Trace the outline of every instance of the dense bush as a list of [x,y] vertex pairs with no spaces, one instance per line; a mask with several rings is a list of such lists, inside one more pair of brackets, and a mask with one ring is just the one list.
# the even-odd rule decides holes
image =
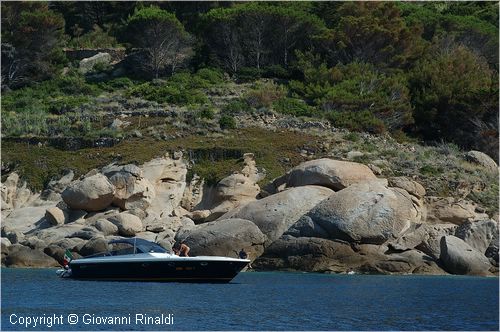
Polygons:
[[113,91],[117,89],[125,89],[130,87],[134,85],[134,83],[130,78],[126,77],[120,77],[118,78],[112,79],[107,81],[101,82],[97,85],[102,89],[108,91]]
[[81,35],[82,30],[77,26],[73,27],[73,31],[77,35],[68,42],[68,46],[74,48],[110,48],[119,46],[119,45],[115,37],[110,35],[109,33],[105,31],[98,25],[94,25],[93,29],[87,33]]
[[280,65],[270,65],[272,66],[267,66],[263,68],[263,72],[262,76],[264,77],[271,78],[279,78],[286,79],[290,77],[291,76],[289,71],[284,67]]
[[222,109],[224,113],[233,114],[242,113],[250,111],[251,109],[250,105],[245,101],[247,100],[240,99],[236,99],[228,102]]
[[404,128],[413,122],[410,95],[405,76],[400,73],[386,74],[377,70],[373,65],[355,62],[345,65],[340,65],[330,68],[324,63],[316,64],[317,59],[310,55],[299,55],[300,61],[298,65],[304,76],[303,81],[291,81],[290,86],[292,91],[323,111],[327,117],[338,125],[346,124],[353,121],[360,121],[370,125],[349,125],[350,129],[362,130],[368,126],[372,132],[392,131]]
[[206,82],[208,82],[212,85],[218,85],[223,83],[224,81],[224,74],[219,69],[213,68],[200,68],[196,73],[195,77],[196,77]]
[[221,116],[219,120],[219,125],[221,129],[232,129],[236,128],[236,122],[234,118],[234,117],[225,114]]
[[239,81],[244,82],[251,82],[256,80],[260,78],[262,73],[261,70],[253,67],[241,67],[236,73],[236,77]]
[[170,103],[179,105],[196,104],[204,104],[209,101],[203,90],[211,87],[220,85],[224,82],[223,75],[219,71],[208,69],[201,69],[195,74],[191,74],[187,72],[178,73],[170,77],[167,81],[151,82],[144,83],[130,88],[127,93],[131,96],[136,96],[160,103]]
[[376,134],[380,134],[386,130],[386,128],[383,121],[375,117],[370,111],[365,110],[363,111],[355,111],[351,112],[345,111],[335,111],[327,113],[327,118],[335,127],[346,128],[353,131],[364,131]]
[[283,98],[286,94],[286,89],[282,86],[270,81],[265,82],[257,82],[254,86],[245,96],[246,101],[248,104],[250,106],[257,109],[262,108],[268,108],[276,101]]
[[309,106],[302,100],[294,98],[283,98],[273,102],[273,109],[281,113],[286,114],[297,116],[311,116],[315,114],[314,107]]
[[[2,135],[6,137],[11,136],[41,136],[58,134],[66,130],[70,127],[65,123],[63,118],[56,121],[52,114],[60,115],[73,112],[84,104],[89,102],[91,96],[95,96],[101,92],[100,88],[94,85],[86,83],[85,79],[81,75],[71,74],[59,78],[39,83],[35,85],[12,91],[3,95],[2,102]],[[69,123],[86,123],[85,126],[74,126],[70,128],[75,135],[85,135],[91,130],[87,127],[90,121],[84,117],[75,118],[73,115]]]
[[215,114],[215,112],[213,108],[209,107],[203,107],[199,112],[199,116],[203,119],[205,119],[210,120],[214,118]]
[[195,104],[202,104],[208,101],[207,97],[199,90],[192,90],[187,88],[180,84],[166,82],[161,84],[149,83],[145,83],[135,86],[128,90],[128,92],[131,96],[135,96],[160,103],[168,103],[180,105]]

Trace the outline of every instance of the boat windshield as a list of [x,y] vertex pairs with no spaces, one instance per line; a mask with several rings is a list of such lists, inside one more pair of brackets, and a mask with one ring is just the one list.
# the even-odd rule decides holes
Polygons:
[[84,257],[89,258],[109,256],[114,256],[134,254],[143,253],[172,253],[157,244],[143,239],[137,238],[124,238],[110,241],[109,244],[114,245],[116,244],[119,249],[114,250],[95,254]]
[[[159,245],[153,242],[138,238],[125,238],[123,239],[119,239],[110,241],[109,244],[127,244],[132,246],[132,254],[135,246],[135,253],[152,253],[150,252],[159,253],[164,253],[169,252]],[[126,250],[129,248],[125,248],[117,251]]]

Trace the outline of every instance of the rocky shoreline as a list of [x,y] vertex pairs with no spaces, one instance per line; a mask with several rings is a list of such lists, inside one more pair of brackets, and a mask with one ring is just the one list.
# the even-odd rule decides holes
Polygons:
[[[110,165],[91,171],[77,180],[70,170],[61,179],[51,181],[41,193],[32,193],[14,172],[2,184],[1,263],[7,267],[55,267],[61,264],[65,249],[70,249],[76,258],[108,250],[108,240],[118,237],[138,237],[157,242],[169,250],[176,241],[183,241],[189,245],[193,255],[215,255],[232,256],[243,247],[248,252],[255,270],[279,270],[336,273],[435,274],[498,275],[498,216],[487,216],[481,206],[462,198],[426,196],[425,187],[408,177],[379,178],[371,168],[361,163],[324,158],[304,162],[261,188],[258,183],[264,178],[264,170],[257,167],[253,154],[243,154],[243,169],[228,176],[214,185],[209,185],[196,175],[187,180],[189,164],[180,151],[139,165]],[[498,172],[498,168],[487,165],[490,172]]]

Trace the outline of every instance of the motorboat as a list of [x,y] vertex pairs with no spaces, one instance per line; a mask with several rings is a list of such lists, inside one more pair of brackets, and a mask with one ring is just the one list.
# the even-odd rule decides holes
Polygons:
[[110,241],[109,244],[119,247],[119,249],[105,252],[78,259],[70,260],[66,268],[56,271],[59,276],[65,278],[95,280],[141,281],[201,282],[220,283],[228,283],[244,268],[249,264],[251,260],[245,259],[216,256],[206,256],[180,257],[168,251],[159,245],[141,238],[124,238]]

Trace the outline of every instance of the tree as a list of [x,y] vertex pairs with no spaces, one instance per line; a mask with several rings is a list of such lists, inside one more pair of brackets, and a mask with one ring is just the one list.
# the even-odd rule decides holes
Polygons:
[[216,62],[224,68],[233,74],[235,74],[244,63],[244,59],[242,45],[242,33],[240,30],[236,16],[232,14],[230,9],[219,8],[211,11],[203,17],[205,34],[205,40],[209,47],[216,56]]
[[273,6],[270,10],[272,26],[271,31],[274,31],[273,40],[272,44],[276,50],[282,63],[285,67],[289,67],[290,59],[296,49],[311,49],[316,38],[326,34],[327,30],[322,20],[316,16],[305,11],[300,7],[289,6],[285,7],[279,6]]
[[401,11],[403,17],[409,26],[421,26],[423,30],[422,37],[429,42],[445,38],[449,39],[452,38],[455,43],[462,44],[485,57],[488,61],[491,67],[498,69],[498,4],[485,2],[442,3],[438,2],[420,3],[402,2],[397,4]]
[[244,6],[236,7],[239,9],[240,21],[245,32],[246,37],[244,41],[246,49],[251,57],[250,58],[251,63],[260,71],[263,60],[263,58],[268,51],[266,40],[270,30],[270,16],[266,7],[262,6],[257,3],[251,3]]
[[50,10],[46,3],[36,2],[3,2],[2,7],[2,84],[13,88],[22,86],[30,82],[43,80],[52,77],[56,72],[60,64],[64,63],[65,59],[62,49],[64,26],[64,20],[62,16]]
[[446,41],[436,42],[426,56],[416,64],[411,76],[410,83],[417,132],[428,140],[436,140],[447,139],[465,147],[470,147],[477,142],[484,128],[496,128],[498,134],[498,73],[490,69],[484,57],[478,55],[463,45],[451,44]]
[[144,64],[147,70],[151,73],[154,78],[158,78],[160,74],[165,68],[170,67],[171,72],[175,71],[176,67],[190,55],[190,36],[185,30],[183,26],[174,15],[155,6],[151,6],[137,10],[128,20],[128,30],[131,44],[145,53],[146,57]]
[[296,49],[304,50],[310,48],[315,41],[317,36],[325,32],[326,28],[320,19],[307,11],[310,6],[306,4],[288,4],[284,6],[276,4],[260,3],[246,3],[227,8],[216,8],[203,15],[205,34],[204,38],[212,53],[216,55],[219,63],[224,63],[228,69],[235,73],[235,68],[243,66],[254,66],[259,72],[265,65],[282,65],[287,68],[293,57]]
[[331,37],[332,48],[337,60],[346,63],[354,61],[368,62],[383,67],[404,67],[410,62],[418,57],[422,51],[421,29],[417,26],[407,26],[398,8],[394,3],[382,2],[347,2],[338,8],[339,19],[333,30]]

